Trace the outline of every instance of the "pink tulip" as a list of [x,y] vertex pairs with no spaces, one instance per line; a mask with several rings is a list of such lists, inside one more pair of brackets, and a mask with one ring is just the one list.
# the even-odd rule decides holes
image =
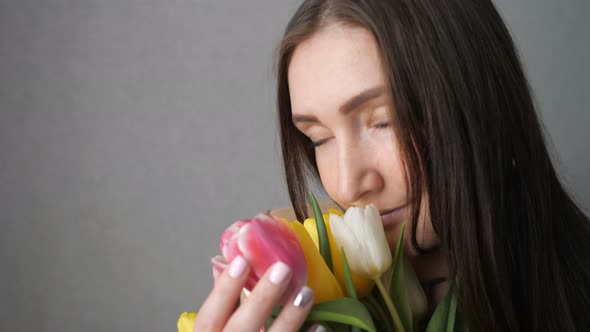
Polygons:
[[262,213],[253,218],[237,221],[221,234],[220,248],[225,260],[218,258],[212,260],[215,269],[220,273],[238,255],[244,257],[249,263],[251,268],[245,288],[251,291],[269,267],[278,261],[285,263],[292,269],[292,276],[286,294],[291,294],[305,284],[307,280],[307,268],[304,253],[296,235],[283,221],[278,220],[266,213]]

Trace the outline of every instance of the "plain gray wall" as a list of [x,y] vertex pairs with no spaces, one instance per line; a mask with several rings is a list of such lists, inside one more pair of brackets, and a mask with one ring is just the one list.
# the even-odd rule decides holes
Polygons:
[[[273,51],[283,29],[299,1],[141,0],[114,1],[0,0],[0,331],[174,331],[177,317],[183,310],[196,310],[211,286],[210,258],[218,252],[218,236],[231,222],[269,208],[287,206],[288,201],[281,173],[274,114]],[[585,209],[590,208],[589,105],[590,72],[589,5],[588,0],[497,0],[519,46],[563,175]]]

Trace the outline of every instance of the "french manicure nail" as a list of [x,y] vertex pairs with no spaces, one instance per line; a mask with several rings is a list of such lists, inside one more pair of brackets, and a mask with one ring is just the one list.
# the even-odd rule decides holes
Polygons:
[[269,276],[269,280],[274,284],[280,284],[285,280],[288,275],[290,271],[290,270],[289,266],[284,263],[279,261],[272,266],[271,269]]
[[211,263],[214,265],[227,265],[227,261],[226,260],[223,256],[218,255],[211,258]]
[[237,279],[243,274],[246,268],[248,263],[247,263],[246,259],[241,256],[236,256],[232,261],[230,265],[228,273],[231,278]]
[[309,287],[305,286],[304,285],[297,295],[293,303],[295,307],[304,307],[313,297],[313,292]]
[[320,325],[318,324],[313,326],[307,331],[312,332],[325,332],[327,331],[325,327],[322,325]]
[[223,256],[216,256],[211,259],[211,262],[214,269],[215,270],[219,273],[223,272],[227,267],[229,265]]

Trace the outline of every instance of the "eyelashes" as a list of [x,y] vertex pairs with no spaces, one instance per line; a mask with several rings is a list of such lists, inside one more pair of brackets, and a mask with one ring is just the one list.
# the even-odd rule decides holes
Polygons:
[[318,147],[327,142],[330,138],[326,138],[326,139],[317,140],[317,141],[310,140],[309,147],[313,149],[317,148]]
[[[314,140],[310,139],[309,146],[309,148],[315,149],[321,146],[327,142],[332,138],[330,137],[328,138],[321,139],[317,140]],[[379,129],[387,129],[391,127],[391,121],[387,121],[383,122],[377,123],[371,126],[372,128]]]
[[378,123],[372,126],[373,127],[377,129],[385,129],[390,127],[391,126],[391,122],[389,121],[385,122]]

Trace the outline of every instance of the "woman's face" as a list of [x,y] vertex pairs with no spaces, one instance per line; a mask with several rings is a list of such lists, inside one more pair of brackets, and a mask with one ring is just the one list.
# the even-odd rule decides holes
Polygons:
[[[294,125],[312,141],[315,147],[315,154],[322,184],[331,198],[344,208],[373,204],[380,210],[390,247],[399,233],[401,223],[407,221],[410,210],[399,152],[392,124],[391,113],[395,111],[375,38],[367,29],[348,25],[332,24],[320,30],[296,47],[289,66],[288,77]],[[420,247],[430,247],[438,242],[425,212],[421,212],[416,233]],[[404,235],[406,253],[411,253],[410,238],[411,227],[407,227]]]

